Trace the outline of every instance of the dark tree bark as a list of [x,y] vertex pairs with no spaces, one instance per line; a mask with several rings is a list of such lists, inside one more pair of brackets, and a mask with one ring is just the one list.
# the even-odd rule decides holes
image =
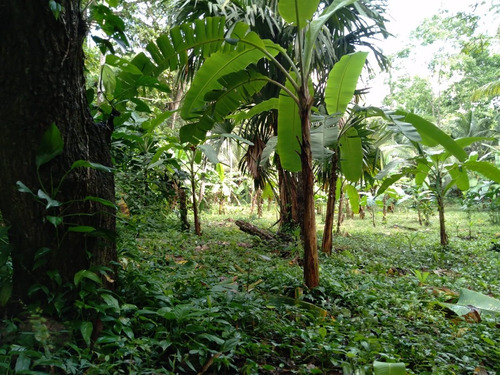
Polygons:
[[302,243],[304,248],[304,279],[307,287],[312,288],[319,286],[319,264],[315,215],[314,198],[314,175],[312,167],[312,156],[310,142],[310,96],[306,93],[301,98],[302,102],[300,115],[302,132],[301,155],[300,154],[302,169],[299,173],[298,213],[300,218]]
[[275,157],[278,174],[279,194],[280,219],[279,223],[280,227],[280,232],[286,232],[299,226],[299,222],[297,206],[297,183],[296,179],[292,173],[285,170],[281,167],[281,163],[279,159],[279,155],[276,155]]
[[322,244],[322,251],[328,254],[332,254],[333,244],[333,230],[334,216],[336,201],[336,188],[338,176],[338,152],[335,152],[333,156],[331,161],[332,165],[329,184],[328,193],[327,205],[324,228]]
[[199,217],[198,209],[198,205],[196,197],[196,184],[194,166],[194,160],[191,164],[191,168],[190,173],[192,200],[193,216],[195,232],[196,235],[201,236],[202,232],[201,231],[201,225]]
[[181,223],[181,230],[185,231],[189,230],[190,226],[188,219],[187,197],[187,195],[185,189],[181,186],[177,186],[177,193],[179,201],[179,207]]
[[[117,259],[114,241],[110,238],[115,230],[114,210],[97,202],[83,201],[86,196],[100,197],[114,202],[114,180],[112,174],[85,168],[78,168],[68,175],[55,199],[67,203],[63,206],[47,209],[27,193],[19,193],[15,183],[20,180],[35,193],[44,186],[49,193],[76,160],[85,160],[111,166],[110,143],[112,128],[95,124],[88,109],[83,71],[84,61],[82,45],[87,28],[79,10],[80,2],[75,0],[58,1],[64,8],[57,20],[51,11],[47,0],[0,0],[0,130],[2,135],[0,139],[0,209],[10,228],[9,237],[12,246],[13,276],[13,296],[26,302],[41,296],[27,294],[31,285],[38,283],[54,288],[58,286],[47,277],[47,271],[57,271],[64,281],[72,282],[74,274],[93,265],[108,265]],[[64,152],[40,168],[40,179],[36,176],[35,157],[43,134],[52,122],[58,127],[64,140]],[[108,239],[77,232],[68,232],[68,228],[75,225],[93,227],[109,235]],[[42,247],[51,249],[45,257],[46,264],[33,271],[35,253]],[[64,223],[57,228],[47,222],[46,215],[64,217]]]
[[255,226],[250,223],[241,220],[237,220],[235,223],[239,228],[241,230],[246,233],[260,237],[262,240],[267,241],[276,240],[275,236],[269,231]]

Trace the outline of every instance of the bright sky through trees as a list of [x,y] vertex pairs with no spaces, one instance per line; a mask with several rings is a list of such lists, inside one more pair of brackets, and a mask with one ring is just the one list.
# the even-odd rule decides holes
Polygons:
[[[450,15],[459,12],[465,12],[477,14],[481,16],[480,31],[492,36],[495,35],[500,25],[498,14],[494,14],[491,9],[494,0],[424,0],[418,1],[396,0],[388,0],[388,6],[387,17],[389,21],[387,24],[388,31],[395,36],[380,42],[383,51],[389,56],[405,48],[409,43],[411,34],[422,22],[425,18],[429,18],[441,11],[448,11]],[[388,91],[388,87],[385,82],[387,78],[387,74],[377,74],[376,78],[372,79],[368,84],[371,88],[370,93],[366,98],[366,104],[373,105],[380,105],[384,97]],[[410,73],[414,74],[425,75],[427,63],[430,57],[424,48],[419,54],[419,62],[412,61],[405,69]]]

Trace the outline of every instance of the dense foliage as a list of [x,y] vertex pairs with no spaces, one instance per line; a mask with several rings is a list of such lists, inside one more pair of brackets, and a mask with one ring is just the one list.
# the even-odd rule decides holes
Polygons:
[[[14,244],[9,219],[0,217],[0,374],[33,374],[492,374],[500,372],[500,232],[500,159],[497,79],[500,62],[492,37],[480,33],[478,13],[440,14],[423,22],[413,34],[416,44],[438,48],[429,63],[429,78],[393,70],[391,93],[384,102],[392,109],[373,107],[363,102],[362,71],[375,61],[385,70],[388,61],[373,39],[387,36],[384,1],[328,0],[302,1],[181,1],[108,0],[82,2],[81,13],[90,29],[86,45],[86,91],[91,123],[110,137],[102,147],[112,155],[113,168],[90,160],[67,160],[58,156],[75,146],[54,121],[43,133],[32,158],[38,166],[33,176],[41,188],[18,180],[15,191],[41,207],[38,216],[23,212],[34,223],[54,231],[58,243],[78,235],[83,241],[66,253],[86,260],[77,272],[65,273],[52,262],[60,248],[36,247],[25,270],[13,262]],[[60,199],[59,188],[78,171],[80,177],[94,173],[117,185],[115,201],[88,194],[80,199]],[[99,261],[86,243],[102,241],[117,247],[118,257]],[[75,218],[95,218],[107,210],[117,232],[77,223]],[[22,299],[13,292],[15,272],[34,277]],[[66,11],[61,1],[49,0],[50,22],[60,22]],[[394,65],[413,56],[413,47],[392,57]],[[52,173],[60,159],[68,165],[58,182]],[[255,237],[240,231],[241,221],[254,225]],[[50,186],[44,184],[38,171],[43,164]],[[74,202],[83,204],[77,212],[64,213]],[[454,33],[463,36],[447,44]]]
[[[475,214],[472,226],[473,240],[462,236],[469,224],[466,215],[459,209],[453,212],[454,228],[450,246],[444,252],[438,243],[436,221],[429,227],[419,227],[415,210],[402,207],[374,230],[367,230],[366,221],[356,217],[345,222],[343,235],[334,238],[335,254],[321,259],[323,279],[321,287],[311,291],[302,289],[300,254],[295,242],[270,245],[242,233],[235,226],[233,218],[248,216],[248,208],[232,207],[230,216],[206,214],[202,218],[208,223],[203,238],[175,229],[178,220],[172,215],[161,217],[151,212],[131,216],[121,224],[119,287],[115,292],[103,291],[92,277],[81,279],[81,297],[72,308],[79,312],[72,320],[58,323],[33,310],[18,318],[2,321],[1,365],[6,373],[49,373],[86,374],[133,373],[143,374],[206,373],[276,374],[285,373],[371,373],[374,360],[405,363],[409,374],[428,374],[473,373],[477,368],[494,373],[500,361],[498,319],[459,317],[439,302],[456,302],[461,287],[487,294],[497,293],[499,259],[497,234],[485,214]],[[98,317],[103,331],[95,342],[90,333]],[[255,223],[267,226],[274,215],[271,211]]]

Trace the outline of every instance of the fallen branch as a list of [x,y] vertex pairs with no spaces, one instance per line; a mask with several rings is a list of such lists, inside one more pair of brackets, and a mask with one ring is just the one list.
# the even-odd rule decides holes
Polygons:
[[271,233],[270,231],[263,229],[257,227],[247,222],[241,220],[237,220],[235,223],[239,228],[241,230],[246,233],[260,237],[263,240],[269,241],[270,240],[277,240],[276,236]]

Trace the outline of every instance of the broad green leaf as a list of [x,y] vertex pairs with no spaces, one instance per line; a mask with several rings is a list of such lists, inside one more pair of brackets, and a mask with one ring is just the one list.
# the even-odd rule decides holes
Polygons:
[[266,183],[263,190],[262,191],[262,199],[273,199],[274,197],[273,187],[270,183]]
[[74,276],[74,282],[75,286],[78,286],[83,278],[86,278],[95,282],[99,284],[102,284],[102,280],[100,279],[98,275],[91,271],[87,270],[79,270]]
[[155,68],[153,64],[149,58],[142,52],[141,52],[132,59],[131,62],[134,65],[142,72],[143,76],[140,77],[149,76],[154,79],[154,77],[150,76],[153,72]]
[[203,152],[203,153],[212,164],[217,165],[219,162],[217,151],[215,150],[213,146],[206,144],[202,144],[204,145],[198,145],[197,148]]
[[343,114],[346,110],[349,103],[352,99],[355,91],[358,80],[365,63],[368,53],[369,52],[356,52],[356,53],[345,55],[336,63],[331,71],[330,71],[325,90],[325,101],[328,113],[331,114],[338,113]]
[[308,21],[311,19],[318,8],[319,0],[279,0],[278,5],[278,10],[280,15],[286,22],[298,27],[301,29],[305,27]]
[[338,176],[340,177],[337,179],[335,195],[337,202],[340,198],[343,182],[343,180],[342,176]]
[[64,144],[61,133],[56,125],[52,123],[45,132],[42,137],[42,139],[36,155],[36,160],[35,160],[37,168],[48,162],[63,152]]
[[202,333],[197,336],[197,338],[204,339],[215,343],[219,345],[225,344],[223,339],[211,334],[206,333]]
[[377,375],[406,375],[406,370],[405,363],[388,363],[376,361],[375,360],[373,364],[374,370],[374,374]]
[[263,87],[269,82],[269,78],[253,70],[242,70],[240,71],[225,75],[219,79],[219,83],[222,85],[222,89],[209,92],[205,95],[204,100],[207,102],[214,102],[215,104],[213,115],[218,119],[223,119],[230,113],[237,109],[241,103],[247,102],[255,93],[260,92]]
[[456,304],[444,303],[440,303],[444,306],[450,309],[460,316],[466,315],[474,309],[478,310],[482,316],[485,315],[495,317],[500,317],[500,300],[494,298],[471,290],[462,288],[460,291],[460,297]]
[[361,140],[356,129],[351,127],[343,134],[339,140],[340,160],[340,164],[341,170],[347,180],[353,182],[357,182],[360,178],[362,174],[363,160],[363,153]]
[[348,196],[349,200],[353,213],[358,214],[360,205],[359,202],[359,195],[357,189],[353,186],[349,184],[345,185],[345,190]]
[[404,135],[410,140],[414,142],[422,142],[422,138],[416,128],[411,124],[406,122],[400,121],[396,119],[392,119],[392,123],[389,124],[387,128],[393,131],[398,133],[402,133]]
[[490,180],[500,183],[500,170],[493,165],[489,162],[481,161],[473,161],[469,160],[463,164],[467,169],[478,173]]
[[62,217],[46,215],[48,216],[45,217],[47,221],[56,227],[62,224],[63,223],[63,219]]
[[243,43],[247,42],[252,44],[251,46],[247,45],[244,48],[230,52],[220,52],[212,54],[204,63],[195,76],[193,80],[190,88],[186,94],[181,111],[181,115],[183,119],[188,120],[198,116],[200,112],[204,109],[205,101],[204,99],[206,94],[211,91],[222,89],[223,87],[219,80],[222,77],[232,73],[244,70],[251,64],[256,63],[267,55],[263,51],[267,51],[272,55],[276,55],[278,51],[268,47],[274,43],[262,41],[255,33],[250,33],[238,43]]
[[414,171],[413,171],[415,175],[415,183],[418,185],[422,185],[427,177],[431,170],[431,166],[428,164],[423,162],[419,162],[416,167]]
[[93,325],[92,322],[88,321],[90,322],[81,322],[80,327],[80,331],[85,342],[87,346],[90,346],[90,341],[93,329]]
[[236,123],[240,123],[244,120],[249,119],[258,114],[269,111],[274,109],[278,109],[278,98],[273,98],[259,103],[252,107],[247,111],[242,111],[235,115],[228,116],[228,118],[233,118]]
[[[277,152],[279,155],[281,163],[284,169],[293,172],[297,172],[302,169],[300,157],[301,151],[302,134],[301,121],[299,113],[299,107],[292,97],[289,96],[287,92],[281,90],[279,95],[278,112],[278,135]],[[287,80],[286,87],[293,92],[292,85]],[[293,80],[296,78],[294,73],[292,73]]]
[[461,191],[465,191],[469,189],[470,186],[468,177],[467,172],[463,166],[460,166],[455,164],[447,169],[454,183]]
[[117,208],[117,205],[114,203],[108,200],[98,197],[90,196],[88,196],[83,199],[86,201],[91,201],[99,203],[105,206],[116,208]]
[[404,173],[400,173],[391,176],[385,179],[382,184],[377,191],[376,196],[377,196],[385,192],[386,189],[393,184],[406,175]]
[[91,162],[84,160],[77,160],[72,164],[71,169],[72,169],[80,167],[85,167],[105,172],[111,173],[113,170],[113,168],[105,166],[99,163]]
[[332,146],[338,139],[338,128],[336,127],[327,128],[323,125],[320,126],[311,130],[310,136],[311,150],[313,159],[319,161],[326,161],[333,155],[333,151],[326,147],[325,142],[328,146]]
[[102,67],[101,73],[102,81],[105,91],[109,100],[113,98],[116,87],[116,76],[114,72],[111,68],[111,67],[105,64]]
[[311,129],[311,139],[313,136],[318,137],[319,141],[318,141],[322,146],[327,147],[333,147],[337,144],[339,135],[339,130],[338,126],[328,126],[324,124],[316,128]]
[[303,65],[306,72],[309,70],[311,64],[312,56],[319,33],[328,20],[340,9],[348,5],[355,3],[358,0],[334,0],[331,5],[326,8],[319,17],[311,22],[309,27],[306,33],[306,37],[303,50]]
[[106,64],[116,67],[120,68],[123,71],[137,75],[142,75],[142,73],[137,66],[133,65],[130,60],[123,58],[121,58],[117,56],[112,54],[108,54],[106,57]]
[[224,167],[223,167],[222,163],[218,163],[217,165],[216,163],[216,171],[219,177],[219,179],[222,183],[224,181],[225,177],[224,171]]
[[120,311],[120,308],[118,300],[116,298],[109,294],[102,294],[101,297],[107,305],[116,311]]
[[396,111],[396,114],[399,114],[403,116],[402,120],[411,123],[417,130],[422,138],[422,144],[430,147],[434,147],[440,145],[447,151],[456,157],[460,161],[464,162],[467,158],[467,154],[461,146],[454,140],[435,125],[429,121],[415,114],[402,111]]
[[188,142],[193,144],[197,144],[203,141],[206,137],[206,133],[212,129],[217,122],[223,121],[226,116],[237,109],[242,103],[249,102],[256,93],[260,92],[263,86],[267,84],[268,78],[252,70],[249,71],[243,70],[223,76],[218,80],[219,88],[206,93],[204,97],[205,105],[205,111],[197,123],[187,125],[181,129],[180,137],[182,142]]
[[403,162],[403,160],[398,158],[391,161],[384,167],[384,169],[379,172],[378,173],[375,177],[377,180],[381,180],[385,178],[397,167]]

